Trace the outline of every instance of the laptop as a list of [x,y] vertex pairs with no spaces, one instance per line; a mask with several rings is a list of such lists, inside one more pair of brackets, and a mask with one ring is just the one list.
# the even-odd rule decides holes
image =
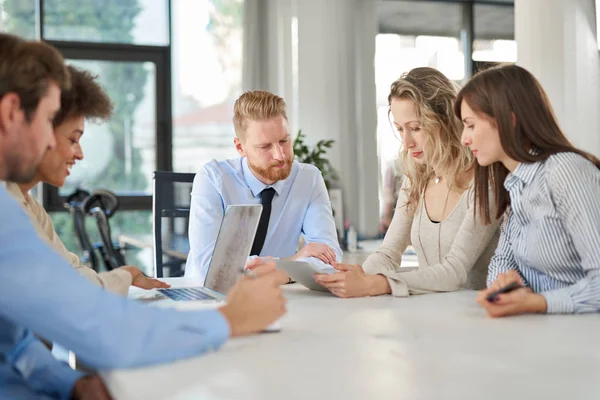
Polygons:
[[189,287],[162,289],[157,289],[161,294],[176,302],[187,301],[204,301],[209,302],[225,300],[227,293],[242,276],[252,247],[262,211],[262,205],[231,205],[226,208],[216,241],[204,284],[200,287]]

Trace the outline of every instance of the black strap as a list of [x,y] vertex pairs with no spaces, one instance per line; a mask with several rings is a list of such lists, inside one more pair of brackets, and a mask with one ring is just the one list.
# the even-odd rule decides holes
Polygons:
[[271,210],[271,206],[272,200],[275,194],[275,190],[272,188],[266,188],[260,193],[261,199],[261,203],[263,208],[259,223],[253,245],[251,251],[250,255],[259,256],[264,244],[266,237],[270,218]]

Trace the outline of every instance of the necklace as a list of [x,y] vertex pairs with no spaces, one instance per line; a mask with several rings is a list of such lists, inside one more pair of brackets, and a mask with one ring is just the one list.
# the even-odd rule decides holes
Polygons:
[[[443,222],[443,218],[447,205],[447,204],[451,190],[451,186],[450,186],[447,193],[442,211],[441,217],[438,224],[438,261],[440,264],[442,263],[441,258],[441,226]],[[423,211],[425,208],[425,197],[424,195],[425,191],[423,191],[421,209],[419,214],[419,218],[418,235],[419,244],[423,252],[423,255],[428,266],[431,265],[427,258],[426,252],[422,244],[421,237],[421,225],[423,217]]]
[[437,176],[435,178],[435,182],[436,184],[439,183],[441,178]]

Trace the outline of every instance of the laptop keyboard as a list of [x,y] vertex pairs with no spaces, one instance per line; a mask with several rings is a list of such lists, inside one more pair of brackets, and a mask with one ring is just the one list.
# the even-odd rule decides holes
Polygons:
[[205,300],[209,299],[211,300],[215,300],[215,298],[203,292],[197,288],[174,288],[172,289],[159,289],[158,288],[159,292],[173,300],[178,301],[201,300]]

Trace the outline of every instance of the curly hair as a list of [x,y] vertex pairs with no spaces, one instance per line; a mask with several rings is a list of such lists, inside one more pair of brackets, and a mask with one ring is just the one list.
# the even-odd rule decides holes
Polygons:
[[61,94],[61,107],[53,122],[54,127],[59,126],[69,118],[83,116],[86,120],[103,121],[109,119],[112,114],[113,108],[113,104],[107,94],[97,81],[97,77],[89,72],[70,65],[68,67],[71,79],[71,89],[63,90]]

